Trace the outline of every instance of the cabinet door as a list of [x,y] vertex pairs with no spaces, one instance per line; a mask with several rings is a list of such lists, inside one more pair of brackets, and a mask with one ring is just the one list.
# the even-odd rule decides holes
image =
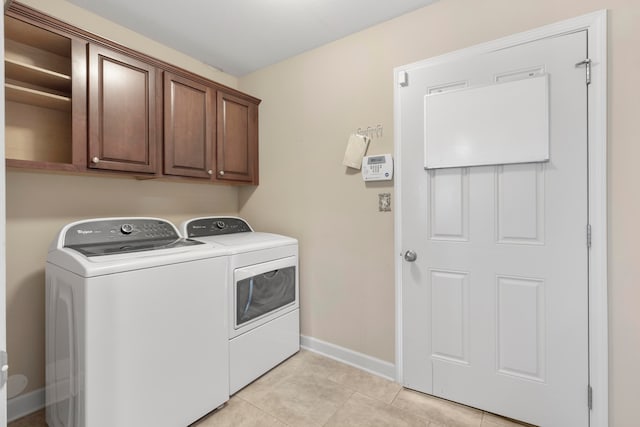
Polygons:
[[164,78],[164,174],[192,177],[212,178],[213,170],[213,139],[214,135],[213,124],[215,117],[214,89],[170,73],[165,73]]
[[102,47],[89,45],[89,168],[135,172],[140,173],[154,173],[156,169],[156,150],[159,133],[156,128],[156,70],[154,66]]
[[235,96],[219,91],[217,97],[217,169],[216,180],[221,181],[228,181],[258,184],[258,108],[256,104]]

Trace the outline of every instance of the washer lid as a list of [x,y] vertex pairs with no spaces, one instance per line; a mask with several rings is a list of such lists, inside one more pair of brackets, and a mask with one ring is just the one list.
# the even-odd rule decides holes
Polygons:
[[168,221],[156,218],[103,218],[77,221],[62,228],[52,243],[47,258],[47,264],[61,268],[86,278],[165,266],[198,260],[218,259],[229,255],[230,251],[222,245],[206,244],[189,239],[181,238],[175,226]]
[[75,250],[88,257],[165,249],[176,248],[201,244],[197,241],[181,238],[175,226],[166,220],[154,218],[107,218],[82,221],[71,224],[61,231],[58,241],[58,247],[63,247]]
[[126,242],[114,242],[79,245],[65,245],[65,247],[75,250],[88,257],[136,252],[153,250],[166,249],[197,245],[204,243],[189,239],[177,238],[179,239],[159,239],[137,240]]

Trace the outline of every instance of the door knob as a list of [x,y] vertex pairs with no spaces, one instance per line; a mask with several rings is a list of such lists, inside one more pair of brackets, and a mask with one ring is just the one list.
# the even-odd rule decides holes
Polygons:
[[0,389],[4,387],[8,379],[8,372],[9,368],[8,363],[8,355],[6,351],[0,351]]
[[417,255],[414,251],[408,250],[407,250],[404,255],[404,259],[409,262],[413,262],[417,259]]

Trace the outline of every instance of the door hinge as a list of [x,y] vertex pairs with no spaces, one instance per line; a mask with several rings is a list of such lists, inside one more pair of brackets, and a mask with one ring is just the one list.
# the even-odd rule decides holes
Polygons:
[[8,355],[6,351],[0,351],[0,390],[4,387],[7,382],[8,378]]
[[586,232],[587,248],[591,248],[592,242],[592,228],[590,224],[587,224],[586,228]]
[[584,65],[585,67],[586,79],[586,83],[587,85],[591,84],[591,63],[592,63],[591,59],[588,58],[584,60],[575,64],[576,67],[580,67]]
[[593,407],[593,390],[591,386],[589,384],[588,389],[588,408],[590,411]]
[[405,71],[400,71],[398,74],[398,82],[399,86],[404,87],[408,86],[409,83],[408,78],[408,73]]

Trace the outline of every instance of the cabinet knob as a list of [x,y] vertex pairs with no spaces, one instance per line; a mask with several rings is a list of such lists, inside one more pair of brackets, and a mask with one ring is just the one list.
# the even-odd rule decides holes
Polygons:
[[214,174],[213,173],[213,172],[211,169],[206,172],[210,175]]
[[224,176],[225,173],[222,169],[220,172],[219,170],[219,175],[222,176]]
[[96,156],[91,159],[92,163],[96,164],[99,163],[100,159]]

